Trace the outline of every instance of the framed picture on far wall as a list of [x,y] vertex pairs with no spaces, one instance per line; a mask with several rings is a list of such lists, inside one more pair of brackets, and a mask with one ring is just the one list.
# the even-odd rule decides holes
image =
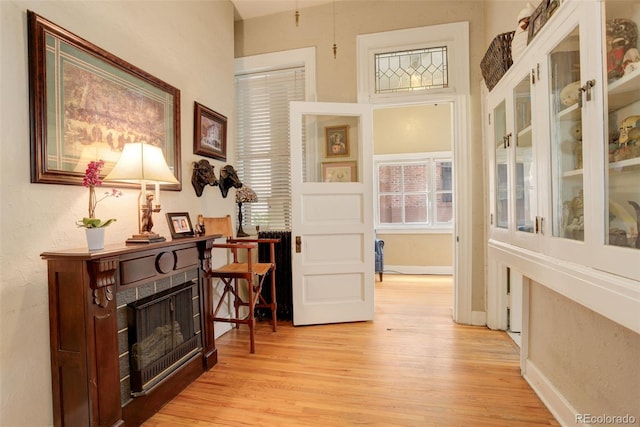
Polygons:
[[196,154],[223,161],[226,161],[227,141],[227,117],[226,117],[195,101],[194,113],[195,111],[194,124],[194,154]]
[[348,161],[346,162],[326,162],[322,164],[322,174],[323,182],[357,182],[357,178],[356,161]]
[[326,139],[325,143],[326,149],[326,157],[332,157],[349,156],[349,125],[343,125],[341,126],[325,127]]
[[190,218],[188,212],[180,212],[178,213],[167,213],[166,216],[169,228],[173,239],[184,237],[189,237],[194,236],[194,232]]

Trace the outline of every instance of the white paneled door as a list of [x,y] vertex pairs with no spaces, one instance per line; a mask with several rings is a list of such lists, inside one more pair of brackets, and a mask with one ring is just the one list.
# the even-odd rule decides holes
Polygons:
[[318,103],[314,102],[292,102],[290,112],[292,191],[292,232],[293,320],[294,326],[372,320],[374,313],[374,294],[375,280],[374,269],[372,135],[372,110],[369,104]]

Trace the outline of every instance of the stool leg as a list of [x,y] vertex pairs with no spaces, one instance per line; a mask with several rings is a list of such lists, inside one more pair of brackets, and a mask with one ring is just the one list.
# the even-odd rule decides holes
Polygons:
[[249,309],[248,320],[247,318],[250,336],[250,353],[255,353],[255,339],[254,335],[255,331],[255,302],[253,292],[253,282],[248,280],[248,299],[249,303],[248,305]]
[[276,292],[275,269],[275,265],[271,272],[271,305],[270,305],[272,316],[272,328],[273,332],[277,332],[277,303]]
[[[235,291],[234,298],[235,318],[235,319],[239,319],[239,310],[240,304],[239,297],[239,293],[238,279],[233,279],[234,281],[234,287]],[[235,324],[236,329],[239,329],[239,325],[240,325],[237,321]]]

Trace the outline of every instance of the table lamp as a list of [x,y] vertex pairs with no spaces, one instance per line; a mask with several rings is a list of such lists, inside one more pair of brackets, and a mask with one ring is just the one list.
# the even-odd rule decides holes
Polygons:
[[256,193],[251,189],[244,184],[236,193],[236,202],[238,205],[238,226],[237,237],[246,237],[250,235],[243,231],[242,225],[243,220],[242,205],[244,203],[250,203],[257,202],[258,200]]
[[[126,243],[147,243],[165,241],[165,238],[152,231],[153,224],[152,213],[161,211],[160,198],[160,184],[174,184],[179,183],[169,168],[162,152],[161,148],[143,142],[127,143],[118,161],[109,174],[105,177],[104,181],[116,181],[140,184],[141,189],[138,201],[138,216],[139,232],[128,239]],[[146,189],[147,182],[155,182],[155,193],[148,193]]]

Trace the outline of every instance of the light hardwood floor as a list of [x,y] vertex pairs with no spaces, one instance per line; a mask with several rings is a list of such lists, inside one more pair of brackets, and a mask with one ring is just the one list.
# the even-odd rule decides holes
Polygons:
[[376,282],[376,314],[373,322],[297,327],[282,321],[277,333],[272,333],[268,322],[259,322],[256,333],[256,354],[249,354],[247,326],[223,335],[217,341],[219,360],[217,365],[198,379],[145,423],[145,427],[176,426],[471,426],[514,426],[559,425],[520,375],[518,349],[505,333],[484,328],[458,325],[451,320],[452,282],[451,277],[385,275],[383,283]]

